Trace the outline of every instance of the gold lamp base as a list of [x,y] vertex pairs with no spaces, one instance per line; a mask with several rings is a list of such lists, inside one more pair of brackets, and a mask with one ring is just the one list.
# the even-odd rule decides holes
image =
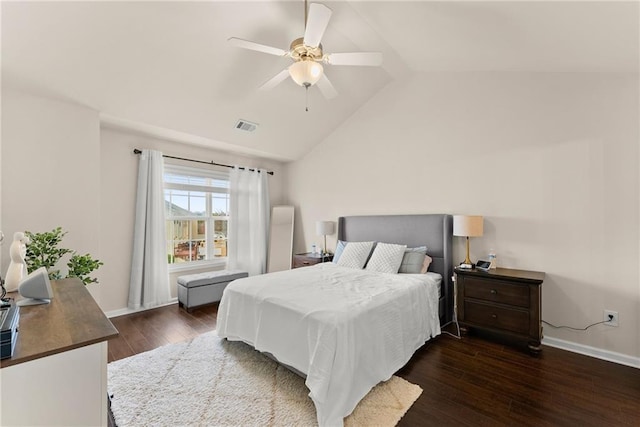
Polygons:
[[466,240],[466,256],[465,260],[461,263],[459,267],[462,268],[470,268],[470,269],[475,267],[475,265],[470,259],[470,247],[469,238],[467,235]]

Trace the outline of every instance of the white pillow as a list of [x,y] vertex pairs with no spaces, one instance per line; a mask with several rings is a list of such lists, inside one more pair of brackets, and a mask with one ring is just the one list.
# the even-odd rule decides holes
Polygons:
[[383,243],[378,243],[365,269],[371,271],[394,274],[398,273],[405,251],[407,245],[402,245]]
[[337,264],[339,266],[361,269],[363,268],[372,249],[374,242],[348,242],[344,248]]

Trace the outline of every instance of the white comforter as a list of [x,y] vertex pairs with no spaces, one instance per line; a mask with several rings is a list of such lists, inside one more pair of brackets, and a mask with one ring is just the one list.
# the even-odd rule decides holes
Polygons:
[[361,399],[379,382],[388,380],[392,374],[406,364],[414,352],[430,338],[441,333],[438,315],[439,274],[419,275],[385,274],[336,266],[330,262],[313,266],[236,280],[227,286],[218,310],[217,331],[219,336],[232,340],[241,340],[254,346],[257,350],[272,353],[280,362],[307,374],[306,383],[317,411],[319,426],[342,426],[344,417],[350,414]]

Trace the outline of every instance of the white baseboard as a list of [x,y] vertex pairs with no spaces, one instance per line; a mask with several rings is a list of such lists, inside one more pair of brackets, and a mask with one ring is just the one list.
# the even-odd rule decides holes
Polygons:
[[544,337],[541,344],[569,351],[612,362],[636,368],[640,368],[640,357],[635,357],[611,351],[572,342],[550,337]]
[[168,302],[154,307],[148,308],[133,309],[127,308],[119,309],[107,312],[104,314],[109,318],[140,312],[161,307],[176,304],[178,301],[177,297],[172,299]]

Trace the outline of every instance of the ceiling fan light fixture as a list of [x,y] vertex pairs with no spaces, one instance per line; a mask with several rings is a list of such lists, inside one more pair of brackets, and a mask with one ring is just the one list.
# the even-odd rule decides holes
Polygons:
[[324,34],[327,29],[332,12],[330,8],[319,3],[310,3],[305,0],[305,35],[292,41],[288,51],[234,37],[227,39],[230,43],[238,47],[290,59],[294,62],[261,85],[259,90],[267,90],[272,88],[291,77],[297,85],[308,88],[317,84],[319,90],[326,99],[334,98],[338,93],[324,73],[322,62],[332,65],[363,66],[380,66],[382,62],[382,52],[346,52],[325,54],[321,41]]
[[291,77],[299,86],[313,86],[323,76],[323,68],[321,64],[311,59],[303,59],[296,62],[291,65],[288,70]]

